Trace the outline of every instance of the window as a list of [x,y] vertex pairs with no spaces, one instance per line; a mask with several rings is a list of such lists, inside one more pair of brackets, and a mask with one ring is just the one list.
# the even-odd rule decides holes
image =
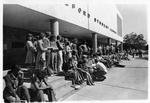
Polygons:
[[12,42],[12,48],[24,48],[24,43],[20,42]]

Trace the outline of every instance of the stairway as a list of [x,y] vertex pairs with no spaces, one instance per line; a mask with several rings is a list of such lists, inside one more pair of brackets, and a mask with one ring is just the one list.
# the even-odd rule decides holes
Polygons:
[[[48,77],[48,83],[51,84],[56,94],[56,97],[57,101],[62,101],[79,90],[85,86],[86,86],[86,82],[85,84],[84,82],[78,90],[75,90],[72,86],[71,88],[72,82],[71,80],[65,80],[65,76],[63,75],[53,75],[55,76]],[[24,84],[28,87],[26,88],[30,88],[30,81],[29,77],[28,73],[29,74],[27,69],[23,68],[22,70],[24,71],[25,77],[25,82]],[[48,100],[47,96],[45,95],[46,100]]]
[[[71,88],[72,82],[71,80],[65,80],[65,76],[61,75],[53,75],[55,76],[48,77],[48,84],[49,82],[52,86],[56,94],[56,97],[57,101],[62,101],[71,95],[78,91],[82,88],[86,86],[86,85],[85,81],[78,90],[75,90],[72,86]],[[22,70],[24,73],[24,85],[26,85],[29,90],[30,91],[31,91],[30,86],[31,84],[30,83],[31,81],[29,77],[28,69],[26,68],[22,68]],[[44,95],[46,99],[47,101],[48,99],[46,95]],[[36,98],[33,98],[33,102],[35,99]],[[3,75],[4,77],[4,72]],[[5,72],[6,74],[6,71]],[[32,98],[31,99],[32,101]]]

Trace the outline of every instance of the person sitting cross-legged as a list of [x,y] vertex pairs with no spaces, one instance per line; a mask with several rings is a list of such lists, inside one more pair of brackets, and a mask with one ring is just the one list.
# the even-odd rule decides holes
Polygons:
[[70,79],[71,77],[72,83],[72,88],[73,86],[76,90],[77,89],[81,86],[79,85],[82,84],[84,79],[83,78],[80,74],[77,68],[77,61],[75,59],[71,58],[70,57],[66,67],[67,69],[65,71],[65,77],[66,79]]
[[88,62],[85,58],[81,64],[81,68],[77,68],[77,69],[79,72],[84,78],[85,80],[86,78],[87,84],[87,85],[91,85],[90,86],[94,85],[94,82],[90,73],[91,69],[91,67],[89,67]]

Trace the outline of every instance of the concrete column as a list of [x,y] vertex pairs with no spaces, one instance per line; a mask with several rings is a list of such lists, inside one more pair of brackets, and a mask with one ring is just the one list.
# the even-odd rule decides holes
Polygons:
[[118,46],[118,41],[115,41],[115,45]]
[[51,19],[50,24],[52,33],[56,38],[59,34],[59,24],[58,20],[54,20],[56,19],[52,20]]
[[121,52],[123,52],[123,42],[121,42]]
[[93,44],[92,42],[93,53],[96,53],[97,51],[97,34],[96,33],[92,33],[92,40]]
[[108,45],[112,44],[111,43],[111,39],[110,38],[106,39],[108,40]]

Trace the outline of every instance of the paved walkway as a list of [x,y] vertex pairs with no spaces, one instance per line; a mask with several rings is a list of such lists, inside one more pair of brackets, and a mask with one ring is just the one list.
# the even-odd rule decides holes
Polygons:
[[78,92],[74,94],[65,100],[63,101],[89,101],[108,100],[144,100],[148,98],[148,60],[142,59],[140,59],[137,57],[134,58],[130,57],[132,59],[129,61],[121,61],[120,64],[127,65],[123,68],[117,67],[112,68],[108,73],[106,76],[106,80],[102,82],[98,81],[99,82],[95,82],[95,86],[87,86],[82,89]]

